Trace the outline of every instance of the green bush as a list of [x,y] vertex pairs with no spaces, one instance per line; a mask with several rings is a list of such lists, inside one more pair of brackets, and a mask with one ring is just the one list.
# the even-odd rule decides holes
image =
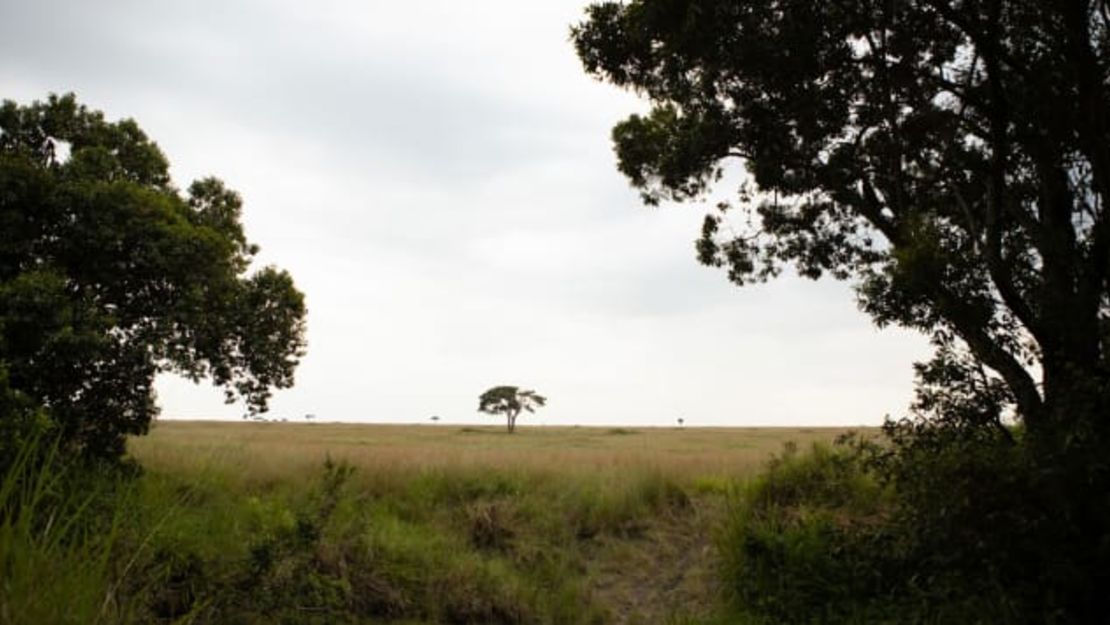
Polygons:
[[1077,449],[1071,463],[1054,458],[1048,467],[1026,443],[1020,431],[959,429],[915,420],[888,424],[890,448],[874,456],[873,467],[898,494],[889,527],[898,535],[903,560],[913,572],[902,593],[944,622],[1069,623],[1101,622],[1105,617],[1110,585],[1110,485],[1105,474],[1098,471],[1104,451],[1084,459]]
[[1091,481],[1080,495],[1058,485],[1080,483],[1044,472],[1021,442],[1020,433],[969,431],[913,422],[890,424],[886,442],[813,448],[802,454],[791,448],[770,462],[766,472],[735,495],[730,516],[721,537],[722,579],[737,619],[744,623],[892,623],[953,624],[1102,622],[1110,561],[1110,492]]
[[882,528],[890,494],[864,467],[860,453],[847,449],[816,445],[804,454],[791,447],[770,462],[765,473],[745,486],[734,498],[732,511],[721,539],[722,571],[725,588],[739,617],[750,623],[900,622],[880,599],[888,590],[885,580],[886,562],[875,555],[884,549],[886,540]]

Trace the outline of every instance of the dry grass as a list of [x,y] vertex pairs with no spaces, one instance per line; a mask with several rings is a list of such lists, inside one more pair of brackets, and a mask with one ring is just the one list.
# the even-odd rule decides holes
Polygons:
[[364,473],[390,474],[444,468],[492,469],[531,473],[585,474],[620,472],[659,472],[673,479],[745,476],[757,469],[789,440],[806,447],[812,441],[830,441],[847,428],[683,428],[522,427],[513,436],[494,426],[315,424],[159,421],[150,435],[131,441],[132,454],[149,469],[186,470],[204,466],[230,469],[249,481],[276,482],[315,470],[326,456],[350,462]]

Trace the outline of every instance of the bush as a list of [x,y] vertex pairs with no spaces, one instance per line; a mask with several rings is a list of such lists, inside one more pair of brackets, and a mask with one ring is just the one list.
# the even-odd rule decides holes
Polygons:
[[885,579],[886,559],[877,557],[887,540],[881,528],[889,505],[889,492],[867,471],[859,451],[816,445],[803,454],[791,446],[770,462],[765,473],[748,484],[736,497],[730,518],[722,535],[722,571],[725,589],[739,615],[751,623],[894,622],[887,605],[877,600],[889,591]]
[[1110,485],[1088,469],[1098,464],[1079,460],[1071,474],[1063,462],[1047,470],[1023,439],[1021,431],[989,431],[950,427],[918,421],[904,421],[886,426],[892,446],[874,457],[873,466],[898,493],[890,530],[898,534],[907,568],[912,564],[913,578],[906,582],[905,594],[951,622],[1065,623],[1102,621],[1108,607],[1105,589],[1110,586]]
[[791,448],[771,461],[765,473],[739,492],[721,540],[724,584],[738,617],[752,623],[935,623],[961,625],[980,623],[1101,623],[1105,608],[1110,542],[1105,515],[1110,514],[1110,492],[1088,483],[1082,497],[1057,485],[1061,482],[1075,484],[1075,479],[1053,481],[1023,445],[1019,432],[982,432],[907,421],[887,426],[888,439],[883,445],[856,442],[832,448],[817,446],[803,454]]

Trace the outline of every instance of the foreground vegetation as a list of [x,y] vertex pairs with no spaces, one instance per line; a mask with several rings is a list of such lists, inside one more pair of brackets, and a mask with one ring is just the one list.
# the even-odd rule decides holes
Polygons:
[[840,430],[725,429],[528,428],[511,437],[498,427],[160,423],[150,436],[132,441],[132,459],[144,468],[139,476],[63,470],[65,461],[25,454],[6,478],[0,499],[4,514],[0,546],[5,581],[0,587],[0,621],[13,623],[695,623],[718,617],[715,535],[737,478],[750,475],[786,440],[829,441]]
[[[886,437],[833,430],[720,429],[530,428],[510,437],[501,428],[169,423],[133,443],[132,470],[90,470],[46,445],[25,446],[0,483],[0,623],[536,623],[597,624],[670,623],[675,625],[1076,623],[1100,622],[1099,603],[1087,603],[1103,582],[1084,573],[1107,545],[1086,543],[1071,519],[1058,516],[1047,502],[1024,495],[1036,476],[1019,448],[934,430],[908,433],[906,423],[889,425]],[[1019,441],[1025,434],[1018,427],[1006,433]]]
[[649,110],[632,114],[612,128],[618,168],[650,206],[678,201],[709,207],[696,245],[698,259],[740,286],[788,274],[848,281],[862,310],[880,327],[902,326],[930,337],[932,357],[916,365],[917,391],[907,422],[891,427],[888,450],[860,450],[849,462],[821,461],[811,476],[820,485],[828,467],[873,481],[882,496],[859,509],[853,480],[838,480],[799,498],[766,497],[732,549],[744,555],[744,579],[757,584],[766,622],[1106,623],[1110,602],[1110,297],[1110,7],[1104,2],[1039,0],[854,2],[632,0],[592,2],[571,35],[585,72],[643,98]]

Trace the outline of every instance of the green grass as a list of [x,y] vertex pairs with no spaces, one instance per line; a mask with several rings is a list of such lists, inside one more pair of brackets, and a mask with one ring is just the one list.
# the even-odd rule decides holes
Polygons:
[[108,623],[127,618],[126,606],[118,604],[114,583],[112,554],[118,541],[124,507],[104,507],[105,499],[126,498],[126,491],[115,479],[78,474],[66,466],[57,449],[41,442],[36,442],[21,450],[11,462],[0,484],[0,596],[0,623]]
[[145,469],[138,479],[90,478],[79,488],[64,487],[67,470],[58,459],[37,474],[9,473],[0,492],[4,513],[0,545],[4,562],[0,621],[7,623],[568,623],[706,623],[716,608],[714,530],[725,517],[725,500],[786,440],[830,440],[840,431],[557,428],[521,428],[512,436],[495,427],[315,425],[161,422],[149,437],[132,441],[133,458]]

